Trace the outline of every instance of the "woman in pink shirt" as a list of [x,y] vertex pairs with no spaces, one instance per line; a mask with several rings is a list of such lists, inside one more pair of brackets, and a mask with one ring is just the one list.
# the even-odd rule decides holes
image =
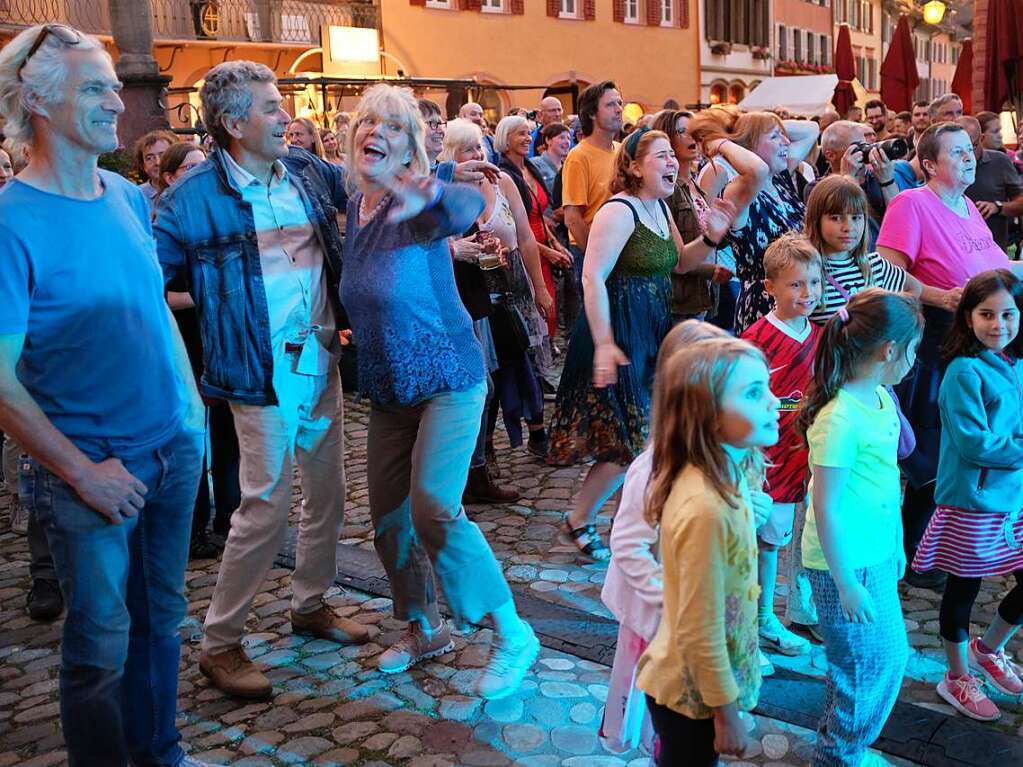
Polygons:
[[[976,159],[966,130],[954,123],[939,123],[928,128],[917,141],[917,156],[927,180],[925,186],[902,192],[889,203],[877,242],[877,249],[884,258],[909,272],[925,286],[923,296],[926,326],[915,369],[896,390],[917,436],[917,449],[901,464],[908,481],[902,511],[907,562],[911,560],[934,509],[933,493],[939,452],[940,432],[937,396],[943,371],[937,350],[947,333],[964,284],[977,273],[994,268],[1011,268],[1006,254],[996,244],[987,225],[972,201],[963,193],[975,181]],[[921,575],[907,571],[906,582],[925,588],[943,589],[944,576],[936,571]]]

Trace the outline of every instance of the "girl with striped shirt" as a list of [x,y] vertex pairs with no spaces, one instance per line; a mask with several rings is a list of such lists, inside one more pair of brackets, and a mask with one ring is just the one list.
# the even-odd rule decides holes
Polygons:
[[804,234],[823,256],[825,279],[822,298],[810,319],[817,324],[825,324],[854,294],[867,287],[876,287],[895,292],[905,292],[917,297],[921,296],[923,285],[901,268],[887,261],[876,252],[868,252],[867,200],[860,186],[847,176],[833,175],[818,181],[808,198]]
[[[1018,334],[1023,298],[1023,283],[1005,268],[976,274],[966,285],[942,353],[948,365],[938,396],[941,422],[941,438],[935,498],[937,506],[911,565],[918,573],[937,568],[949,574],[939,613],[939,628],[948,662],[948,671],[937,687],[938,694],[965,716],[984,721],[999,719],[1000,711],[981,689],[982,682],[1010,697],[1023,694],[1020,670],[1006,655],[1004,647],[1023,622],[1023,466],[1023,388],[1019,360],[1023,353],[1023,340]],[[969,640],[970,614],[984,577],[1003,575],[1012,573],[1017,583],[1004,598],[984,635]]]

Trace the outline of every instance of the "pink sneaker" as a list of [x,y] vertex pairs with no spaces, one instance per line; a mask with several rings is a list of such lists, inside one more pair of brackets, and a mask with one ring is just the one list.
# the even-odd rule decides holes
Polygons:
[[990,654],[981,652],[978,647],[978,638],[969,641],[968,650],[969,664],[972,671],[983,674],[984,678],[997,690],[1008,695],[1017,696],[1023,693],[1023,684],[1014,665],[1008,658],[1004,650]]
[[974,676],[966,675],[953,680],[947,673],[937,687],[937,694],[965,716],[980,721],[993,721],[999,719],[1001,715],[999,709],[981,690],[979,681]]

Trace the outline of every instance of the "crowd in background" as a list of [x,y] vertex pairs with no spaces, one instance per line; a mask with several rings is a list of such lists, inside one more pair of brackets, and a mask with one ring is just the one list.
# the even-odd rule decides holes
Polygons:
[[[408,628],[378,657],[381,673],[396,673],[453,650],[452,628],[439,611],[439,584],[456,627],[492,621],[496,637],[477,692],[489,700],[517,690],[540,650],[534,630],[519,615],[508,585],[482,531],[462,504],[514,502],[519,493],[500,482],[507,451],[523,448],[548,465],[588,466],[562,531],[586,559],[611,562],[602,597],[620,620],[613,678],[600,734],[619,748],[644,747],[662,764],[716,765],[718,754],[742,755],[749,747],[739,713],[753,707],[773,653],[800,655],[822,640],[829,653],[828,688],[813,764],[854,766],[864,758],[898,696],[908,650],[896,584],[942,590],[940,632],[950,665],[936,692],[962,714],[991,721],[1000,713],[983,688],[1023,695],[1021,672],[1004,647],[1023,620],[1023,585],[1013,588],[978,638],[968,625],[982,577],[1012,573],[1023,584],[1023,413],[1016,359],[1023,288],[1016,259],[1023,213],[1023,160],[1004,146],[999,115],[965,115],[955,95],[892,114],[880,100],[864,103],[861,120],[832,112],[796,120],[784,110],[742,113],[731,107],[687,111],[674,104],[625,124],[625,102],[613,80],[590,85],[567,118],[561,100],[544,97],[536,110],[514,110],[493,125],[469,102],[448,120],[436,103],[391,85],[367,88],[354,112],[335,114],[326,126],[288,114],[269,68],[243,60],[207,72],[201,94],[204,136],[184,140],[169,130],[145,134],[133,148],[139,186],[96,166],[100,155],[115,148],[119,84],[101,45],[70,27],[46,25],[22,33],[0,53],[0,424],[4,431],[4,477],[21,498],[12,513],[12,529],[27,535],[32,559],[28,612],[37,620],[55,620],[68,604],[61,674],[62,722],[72,764],[196,764],[181,748],[174,721],[179,626],[187,559],[221,557],[198,666],[210,683],[238,698],[269,699],[272,682],[244,650],[245,620],[288,530],[294,468],[302,493],[290,616],[293,633],[360,645],[374,632],[322,600],[337,574],[337,544],[345,505],[343,389],[358,390],[370,405],[366,466],[374,543],[393,592],[393,612]],[[597,513],[621,489],[609,542]],[[780,549],[788,587],[783,615],[775,612]],[[509,447],[497,447],[499,415]]]

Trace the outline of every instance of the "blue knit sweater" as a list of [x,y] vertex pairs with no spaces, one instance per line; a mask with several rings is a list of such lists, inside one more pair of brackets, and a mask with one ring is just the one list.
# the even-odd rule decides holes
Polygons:
[[479,191],[462,184],[442,184],[438,202],[412,219],[396,224],[386,221],[393,201],[389,201],[363,228],[358,228],[358,210],[363,194],[356,194],[349,200],[340,294],[349,316],[358,353],[359,389],[376,404],[415,405],[441,392],[465,390],[486,379],[481,349],[457,290],[447,238],[467,231],[485,207]]

